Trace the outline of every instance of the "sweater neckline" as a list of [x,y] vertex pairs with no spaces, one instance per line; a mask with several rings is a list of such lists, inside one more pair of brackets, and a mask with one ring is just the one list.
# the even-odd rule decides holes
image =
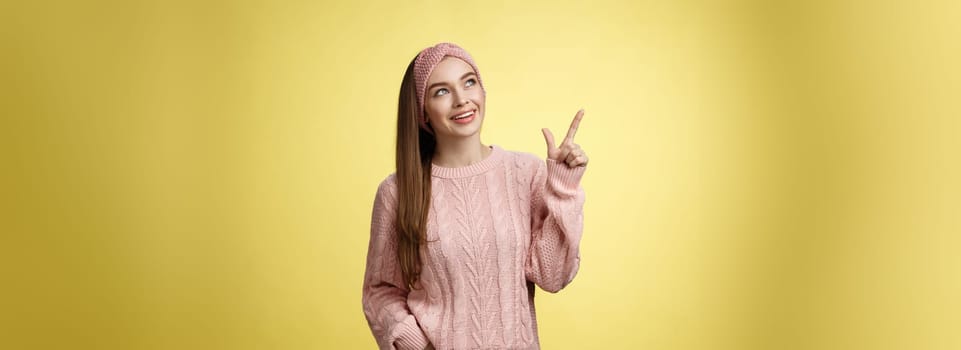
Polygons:
[[461,167],[445,167],[434,164],[431,164],[431,173],[433,177],[448,178],[456,178],[469,177],[483,173],[497,165],[505,152],[502,148],[494,144],[490,145],[491,153],[484,159],[476,163]]

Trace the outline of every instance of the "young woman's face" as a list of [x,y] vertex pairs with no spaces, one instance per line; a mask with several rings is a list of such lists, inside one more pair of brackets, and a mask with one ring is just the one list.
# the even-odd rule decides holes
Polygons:
[[479,83],[476,73],[469,64],[462,60],[454,57],[446,57],[434,68],[427,82],[424,107],[431,127],[438,138],[465,137],[476,134],[480,130],[484,115],[485,95]]

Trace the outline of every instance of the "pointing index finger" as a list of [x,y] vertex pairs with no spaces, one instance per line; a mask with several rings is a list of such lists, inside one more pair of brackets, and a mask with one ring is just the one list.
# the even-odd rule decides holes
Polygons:
[[580,109],[575,116],[571,124],[566,137],[564,141],[572,142],[577,131],[580,122],[582,118],[584,113],[584,109]]

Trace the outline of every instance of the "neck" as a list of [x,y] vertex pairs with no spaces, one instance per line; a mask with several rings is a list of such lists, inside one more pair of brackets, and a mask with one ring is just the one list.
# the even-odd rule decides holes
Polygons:
[[481,142],[478,136],[458,139],[438,139],[436,149],[432,159],[432,163],[438,166],[451,168],[462,167],[477,163],[486,158],[492,151],[489,147]]

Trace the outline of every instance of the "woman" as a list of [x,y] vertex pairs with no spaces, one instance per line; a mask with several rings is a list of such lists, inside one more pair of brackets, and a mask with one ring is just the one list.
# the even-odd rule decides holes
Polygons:
[[362,297],[364,313],[380,349],[539,349],[534,303],[534,285],[554,294],[572,281],[579,268],[579,244],[582,232],[584,193],[579,184],[589,158],[573,140],[584,110],[577,113],[564,140],[557,146],[549,129],[542,129],[548,147],[546,162],[531,154],[511,151],[481,143],[480,132],[485,115],[485,92],[477,66],[468,52],[453,44],[443,43],[422,50],[408,66],[400,88],[395,172],[380,183],[373,206],[371,232]]

